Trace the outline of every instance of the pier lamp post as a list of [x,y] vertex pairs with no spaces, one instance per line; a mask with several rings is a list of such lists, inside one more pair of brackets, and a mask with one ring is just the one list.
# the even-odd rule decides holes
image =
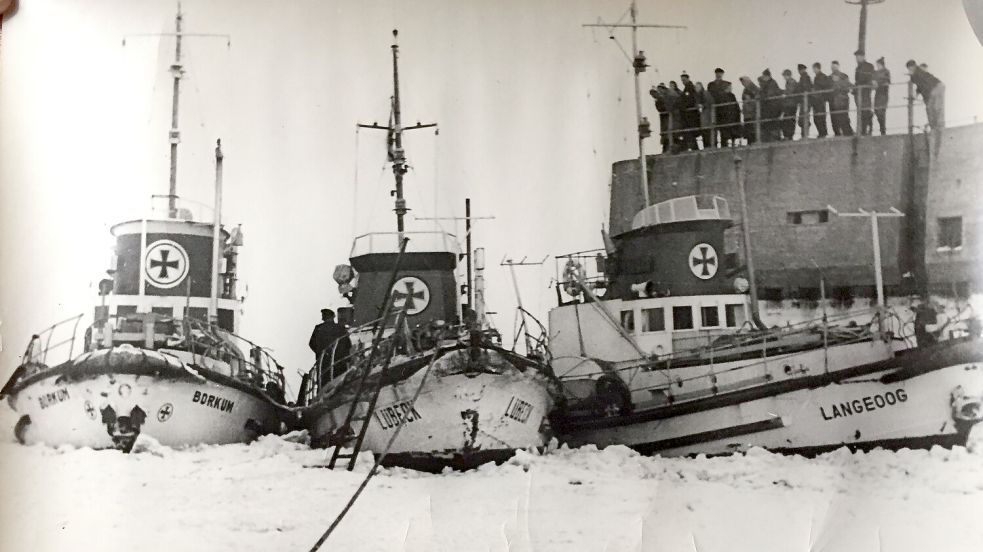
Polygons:
[[[868,211],[863,209],[859,209],[855,212],[846,213],[837,211],[833,206],[827,204],[827,209],[832,213],[841,217],[866,217],[870,219],[872,238],[874,271],[875,273],[875,284],[877,299],[877,305],[879,313],[884,308],[885,304],[883,284],[882,268],[878,219],[884,217],[889,217],[893,218],[904,217],[904,213],[892,206],[888,212],[879,212],[875,210]],[[881,325],[881,321],[879,317],[879,326]]]
[[860,5],[858,48],[861,51],[865,51],[867,16],[867,9],[868,5],[883,3],[886,0],[843,0],[849,4]]

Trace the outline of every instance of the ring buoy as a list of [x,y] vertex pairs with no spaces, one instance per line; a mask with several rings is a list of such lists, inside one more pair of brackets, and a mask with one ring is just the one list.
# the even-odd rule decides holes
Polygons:
[[585,271],[582,265],[573,259],[569,259],[564,267],[563,276],[563,290],[572,297],[577,297],[582,293],[583,283],[586,277]]

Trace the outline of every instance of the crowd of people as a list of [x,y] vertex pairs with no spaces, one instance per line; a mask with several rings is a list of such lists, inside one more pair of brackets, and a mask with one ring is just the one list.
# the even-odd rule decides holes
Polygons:
[[[701,82],[693,82],[685,71],[680,77],[681,86],[675,81],[652,86],[650,92],[659,113],[661,144],[664,152],[678,152],[718,146],[727,147],[742,139],[748,143],[793,140],[798,126],[800,138],[809,138],[811,126],[815,127],[818,138],[827,137],[831,129],[834,136],[854,136],[850,99],[853,95],[859,135],[872,135],[875,117],[881,136],[887,133],[887,112],[891,75],[882,56],[871,65],[862,50],[855,51],[857,65],[852,83],[837,61],[832,61],[829,74],[824,73],[821,63],[813,62],[811,76],[806,65],[798,63],[796,76],[789,68],[783,71],[781,85],[766,68],[756,82],[746,75],[739,78],[743,91],[738,99],[722,68],[715,68],[715,78],[704,87]],[[906,68],[916,93],[925,101],[929,127],[937,129],[944,127],[944,84],[927,71],[927,65],[909,59]]]

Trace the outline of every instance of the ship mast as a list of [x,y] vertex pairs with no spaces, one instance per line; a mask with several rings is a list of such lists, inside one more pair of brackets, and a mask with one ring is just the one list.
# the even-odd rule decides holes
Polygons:
[[127,38],[134,37],[152,37],[175,36],[175,49],[174,60],[169,69],[173,80],[172,89],[171,124],[169,131],[170,159],[168,198],[168,218],[177,218],[177,154],[180,141],[180,132],[178,127],[179,117],[180,82],[184,74],[182,59],[182,38],[187,37],[198,37],[225,38],[229,47],[231,44],[230,36],[226,34],[202,33],[188,33],[183,30],[183,15],[180,2],[178,4],[175,19],[175,31],[171,33],[144,33],[125,35],[122,41],[125,47]]
[[637,10],[636,1],[632,0],[629,10],[630,16],[630,23],[605,23],[601,21],[594,24],[584,24],[583,27],[603,27],[608,29],[612,40],[616,40],[613,34],[614,28],[631,28],[632,56],[631,62],[634,70],[634,88],[638,141],[638,158],[641,190],[644,203],[643,208],[650,205],[647,164],[644,139],[651,135],[651,126],[647,118],[643,115],[642,106],[640,75],[648,66],[644,52],[638,49],[637,32],[639,28],[666,28],[685,29],[685,26],[652,24],[637,24]]
[[180,81],[183,75],[183,69],[181,61],[182,27],[183,14],[178,3],[178,9],[175,19],[175,57],[170,69],[173,81],[171,119],[171,127],[169,132],[170,154],[170,165],[168,199],[168,218],[177,218],[176,202],[177,198],[177,147],[180,140],[180,132],[178,128],[178,122],[180,87]]
[[403,127],[399,89],[398,54],[399,50],[397,40],[398,32],[395,28],[392,32],[394,40],[391,47],[393,67],[393,94],[391,98],[391,107],[392,117],[389,125],[384,126],[374,123],[370,125],[358,124],[359,128],[367,128],[388,131],[389,159],[392,163],[395,180],[395,189],[393,193],[395,200],[394,209],[397,219],[397,230],[400,244],[405,232],[404,217],[409,210],[403,195],[403,177],[408,172],[406,155],[402,145],[403,133],[407,131],[438,126],[434,123],[424,124],[418,123],[408,127]]

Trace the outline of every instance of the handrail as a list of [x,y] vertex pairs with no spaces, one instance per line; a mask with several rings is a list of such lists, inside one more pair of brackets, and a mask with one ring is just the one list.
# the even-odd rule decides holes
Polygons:
[[[809,136],[813,124],[812,117],[821,113],[830,117],[827,122],[832,123],[832,115],[856,114],[845,123],[856,125],[846,135],[861,135],[861,115],[867,113],[871,118],[870,134],[874,134],[874,115],[881,110],[907,109],[907,125],[903,127],[886,127],[885,131],[903,129],[910,134],[925,125],[915,123],[915,104],[925,104],[915,93],[913,85],[908,81],[888,83],[890,87],[904,86],[907,90],[903,103],[886,104],[882,106],[875,105],[873,99],[857,107],[857,99],[868,95],[861,93],[868,90],[871,95],[879,89],[877,84],[861,85],[788,94],[784,93],[761,99],[759,89],[755,97],[746,99],[736,95],[733,102],[715,103],[707,90],[702,91],[710,100],[707,106],[697,98],[697,106],[683,109],[671,107],[658,112],[661,120],[665,117],[668,123],[666,128],[660,123],[660,135],[663,139],[664,153],[679,153],[700,148],[695,145],[698,137],[704,149],[729,146],[724,141],[730,142],[731,146],[750,145],[756,142],[774,142],[783,140],[782,128],[772,128],[782,123],[793,123],[790,139],[801,140]],[[682,119],[682,112],[697,112],[702,117],[699,126],[680,127],[677,118]],[[718,124],[717,110],[721,107],[737,107],[737,120]],[[854,108],[832,109],[833,96],[846,96],[849,107],[849,97],[854,96]],[[762,117],[763,105],[772,106],[780,113],[775,117]],[[785,113],[786,102],[793,98],[797,99],[795,113]],[[719,134],[721,130],[735,130],[737,135],[724,137]],[[704,124],[703,116],[708,106],[710,125]],[[817,100],[823,102],[822,107],[812,105]],[[681,145],[680,137],[690,143]],[[800,128],[796,139],[795,124]],[[767,137],[763,130],[769,131]],[[819,112],[810,114],[810,110]]]
[[[83,342],[83,353],[114,344],[116,337],[125,337],[127,341],[140,340],[145,347],[146,340],[152,340],[154,349],[186,350],[193,353],[192,362],[199,369],[212,370],[196,360],[201,357],[226,362],[235,373],[229,373],[234,377],[250,379],[264,388],[271,382],[284,391],[286,384],[282,367],[267,350],[247,339],[211,323],[188,316],[182,319],[151,312],[114,315],[100,318],[85,327],[81,339],[79,333],[82,314],[61,321],[32,336],[22,363],[33,367],[28,375],[50,369],[76,357],[75,343]],[[56,352],[62,353],[57,362],[49,361],[49,353]],[[130,324],[139,324],[139,331],[122,331]],[[62,328],[67,329],[63,338],[54,339],[54,334]],[[171,324],[167,332],[158,332],[158,327]],[[153,326],[153,334],[149,333],[149,326]],[[205,353],[195,353],[196,349]]]

